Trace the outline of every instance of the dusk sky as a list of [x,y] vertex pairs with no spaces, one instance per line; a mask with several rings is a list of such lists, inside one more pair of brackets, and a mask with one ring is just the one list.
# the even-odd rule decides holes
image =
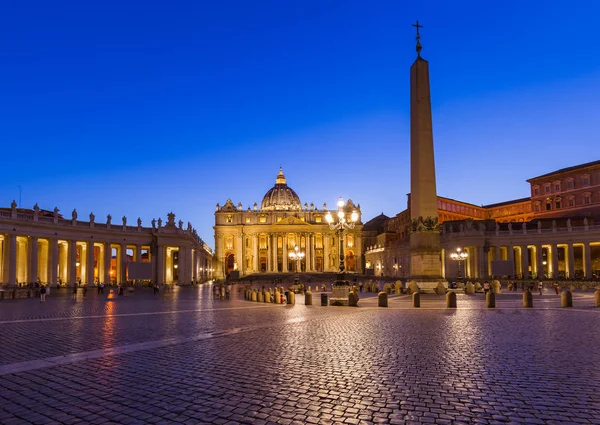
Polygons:
[[212,248],[215,205],[230,199],[247,207],[259,202],[273,185],[280,166],[301,201],[334,207],[339,196],[361,204],[364,222],[383,212],[390,217],[405,209],[409,187],[409,68],[416,57],[414,21],[422,23],[422,56],[429,61],[438,195],[482,205],[530,196],[526,179],[562,168],[600,159],[600,2],[590,1],[317,1],[59,1],[4,1],[0,15],[0,137],[3,171],[0,181],[0,207],[8,207],[14,198],[24,208],[58,209],[67,218],[76,207],[80,221],[93,212],[100,223],[110,213],[116,223],[125,215],[131,225],[141,216],[144,226],[173,210],[177,220],[189,221]]

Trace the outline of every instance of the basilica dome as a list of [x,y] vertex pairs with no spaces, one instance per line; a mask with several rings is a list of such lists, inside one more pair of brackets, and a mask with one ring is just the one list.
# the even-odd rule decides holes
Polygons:
[[261,210],[265,211],[282,210],[301,210],[301,203],[298,196],[287,184],[281,168],[277,176],[275,185],[264,195],[261,205]]

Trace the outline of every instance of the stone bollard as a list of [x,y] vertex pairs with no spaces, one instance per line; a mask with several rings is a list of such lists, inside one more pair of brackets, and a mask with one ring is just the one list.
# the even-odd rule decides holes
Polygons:
[[319,284],[315,285],[315,292],[319,292],[319,285],[317,285]]
[[257,294],[256,290],[252,290],[251,297],[251,301],[255,301],[256,303],[257,299]]
[[262,302],[260,303],[264,302],[264,296],[263,292],[259,290],[257,294],[257,300],[255,301],[260,302]]
[[594,293],[595,305],[596,307],[600,307],[600,288],[598,288]]
[[413,302],[413,307],[417,308],[420,307],[420,294],[419,292],[415,292],[412,294]]
[[379,292],[378,297],[378,307],[388,307],[388,296],[387,292]]
[[358,293],[357,291],[350,291],[348,295],[348,305],[351,307],[358,307],[358,302],[359,298]]
[[448,292],[446,295],[446,307],[449,308],[457,308],[457,297],[455,292]]
[[281,304],[281,295],[278,289],[276,291],[275,289],[274,300],[275,304]]
[[286,293],[287,299],[287,304],[291,305],[295,305],[295,293],[292,291],[287,291],[287,295]]
[[[312,305],[312,293],[309,289],[305,294],[305,305]],[[310,287],[309,288],[310,290]]]
[[264,302],[267,303],[271,303],[271,293],[268,291],[267,290],[264,294]]
[[523,307],[526,308],[532,308],[533,306],[533,300],[531,291],[528,289],[524,291],[523,296]]
[[495,296],[496,294],[492,291],[488,291],[486,295],[486,307],[489,308],[495,308]]
[[561,307],[566,308],[573,307],[572,294],[570,291],[565,291],[561,293]]
[[475,293],[475,286],[470,282],[468,282],[465,286],[464,291],[465,289],[465,294],[470,295],[476,294]]
[[321,306],[327,306],[328,304],[328,299],[327,294],[323,293],[321,295]]

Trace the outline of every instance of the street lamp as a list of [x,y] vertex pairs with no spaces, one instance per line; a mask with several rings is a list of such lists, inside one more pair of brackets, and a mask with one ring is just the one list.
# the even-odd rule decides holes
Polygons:
[[450,256],[452,260],[457,261],[458,269],[458,276],[459,280],[462,276],[461,275],[461,262],[465,260],[468,256],[468,253],[464,251],[459,247],[458,247],[455,252],[451,253]]
[[303,258],[304,260],[305,254],[305,253],[301,251],[300,250],[298,246],[295,246],[294,250],[288,254],[289,258],[293,261],[296,261],[296,271],[298,274],[301,270],[301,262]]
[[326,217],[325,217],[330,229],[339,232],[340,247],[339,256],[339,267],[338,278],[335,284],[342,285],[348,285],[344,279],[344,260],[343,237],[343,231],[346,229],[350,229],[354,228],[356,223],[358,220],[358,213],[355,209],[347,220],[346,214],[343,208],[344,206],[344,200],[340,197],[337,203],[338,208],[337,215],[337,220],[336,222],[331,212],[327,212]]

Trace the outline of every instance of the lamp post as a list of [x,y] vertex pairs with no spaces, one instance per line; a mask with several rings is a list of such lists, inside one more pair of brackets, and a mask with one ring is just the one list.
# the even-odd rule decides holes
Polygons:
[[289,258],[293,261],[296,261],[296,277],[294,278],[296,285],[299,281],[299,274],[301,270],[301,262],[304,257],[305,257],[305,253],[301,251],[300,250],[298,246],[295,246],[293,251],[288,254]]
[[337,213],[337,222],[334,218],[331,212],[327,212],[326,217],[325,217],[330,229],[338,232],[339,234],[340,245],[339,256],[339,270],[336,283],[338,285],[348,285],[344,278],[344,260],[343,237],[343,233],[345,229],[350,229],[354,228],[356,223],[358,220],[358,213],[355,209],[347,220],[344,208],[344,201],[340,197],[337,203],[338,208]]
[[458,269],[458,279],[462,278],[461,271],[461,263],[468,257],[468,253],[464,251],[459,247],[457,247],[455,252],[451,253],[450,256],[452,260],[457,261]]

